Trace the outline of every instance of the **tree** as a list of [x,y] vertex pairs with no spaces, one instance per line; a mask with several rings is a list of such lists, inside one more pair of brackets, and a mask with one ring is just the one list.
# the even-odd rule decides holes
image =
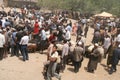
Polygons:
[[116,15],[120,15],[120,0],[39,0],[38,4],[43,8],[46,8],[52,10],[59,9],[68,10],[75,11],[79,11],[84,13],[86,12],[90,13],[94,13],[98,12],[105,11],[112,13]]

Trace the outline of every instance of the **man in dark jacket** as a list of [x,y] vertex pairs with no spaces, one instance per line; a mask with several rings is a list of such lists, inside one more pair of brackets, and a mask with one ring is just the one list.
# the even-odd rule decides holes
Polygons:
[[95,72],[93,71],[97,69],[97,65],[99,61],[100,54],[99,49],[99,45],[96,43],[95,43],[93,52],[90,54],[90,56],[87,68],[88,68],[88,72],[93,73]]
[[80,67],[81,67],[81,63],[83,59],[82,53],[83,54],[82,42],[79,42],[75,48],[74,49],[73,54],[74,66],[74,72],[77,73],[78,72]]
[[120,43],[117,48],[113,51],[112,64],[112,66],[109,72],[109,74],[113,74],[111,73],[116,72],[117,68],[116,70],[116,65],[117,65],[120,59]]

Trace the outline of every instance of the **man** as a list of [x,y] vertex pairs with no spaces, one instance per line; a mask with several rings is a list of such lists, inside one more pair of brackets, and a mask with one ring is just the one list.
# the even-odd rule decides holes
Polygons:
[[120,59],[120,43],[116,49],[115,47],[115,50],[113,52],[112,62],[112,66],[109,72],[109,74],[113,74],[112,73],[117,71],[116,66],[118,63]]
[[5,38],[4,50],[4,54],[3,56],[5,59],[8,55],[8,49],[7,51],[8,47],[8,34],[6,29],[3,29],[3,34]]
[[3,18],[1,19],[2,23],[2,28],[3,28],[7,27],[5,26],[6,20]]
[[[57,73],[55,72],[57,67],[57,61],[58,57],[57,46],[55,44],[53,47],[51,56],[49,56],[50,63],[48,68],[47,75],[47,80],[51,80],[51,75],[53,75],[54,76],[59,80],[61,80],[61,76]],[[52,73],[53,74],[51,74],[51,73]]]
[[119,34],[117,36],[116,41],[118,45],[120,42],[120,31]]
[[12,28],[12,29],[11,42],[10,41],[11,49],[11,57],[15,55],[17,56],[16,45],[16,32],[17,34],[16,29]]
[[0,28],[0,60],[4,59],[3,58],[4,50],[5,38],[3,34],[2,35],[2,30]]
[[101,38],[100,31],[98,30],[96,31],[95,31],[93,39],[93,43],[99,43]]
[[103,46],[104,50],[104,57],[105,59],[109,48],[111,44],[111,39],[109,35],[106,35],[105,39],[104,37],[104,42]]
[[49,60],[49,57],[53,51],[52,52],[55,42],[55,40],[51,41],[50,40],[50,44],[48,48],[48,51],[47,58],[48,56],[47,60]]
[[77,37],[83,33],[82,26],[80,22],[78,22],[77,27]]
[[37,20],[34,25],[34,37],[35,39],[38,38],[39,30],[39,25]]
[[65,40],[70,41],[71,40],[71,36],[70,31],[66,29],[65,38]]
[[46,34],[45,30],[46,29],[42,28],[41,33],[41,45],[40,43],[42,52],[43,54],[43,50],[45,46],[47,37]]
[[64,40],[64,43],[62,51],[62,60],[63,68],[63,72],[65,70],[67,58],[68,58],[69,46],[66,40]]
[[67,26],[68,27],[64,28],[70,32],[72,32],[72,26],[69,25],[71,24],[67,24]]
[[76,41],[77,45],[79,42],[82,42],[82,46],[84,49],[85,43],[85,37],[81,36],[78,36],[77,40]]
[[89,69],[87,71],[91,73],[94,73],[94,69],[95,71],[97,69],[97,65],[99,61],[100,57],[99,59],[100,55],[100,53],[98,49],[99,47],[99,46],[96,42],[94,45],[94,49],[90,56],[87,68]]
[[75,48],[74,49],[73,54],[74,66],[74,72],[77,73],[78,72],[80,67],[81,67],[81,63],[83,59],[82,53],[83,54],[82,42],[79,42]]
[[29,37],[27,33],[28,32],[24,32],[24,35],[21,39],[20,43],[22,52],[23,60],[24,61],[29,60],[28,52],[27,47],[29,41]]
[[86,39],[88,31],[89,30],[89,26],[87,25],[84,30],[84,35]]
[[19,58],[19,50],[21,53],[21,48],[19,42],[20,44],[20,41],[23,36],[23,31],[20,31],[18,28],[16,35],[16,53]]

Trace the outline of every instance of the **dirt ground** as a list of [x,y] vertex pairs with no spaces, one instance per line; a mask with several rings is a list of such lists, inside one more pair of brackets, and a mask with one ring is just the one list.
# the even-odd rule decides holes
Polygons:
[[[1,61],[0,62],[0,80],[44,80],[44,78],[42,74],[43,66],[43,62],[46,61],[46,55],[44,54],[40,54],[36,52],[37,53],[29,53],[29,61],[24,62],[20,59],[23,57],[18,57],[20,58],[13,56],[15,57],[10,57],[10,56],[9,54],[8,58],[4,59]],[[62,75],[62,80],[120,80],[120,65],[117,66],[117,72],[112,74],[113,75],[109,75],[107,71],[105,69],[106,63],[106,59],[103,60],[101,64],[98,64],[98,67],[94,74],[86,72],[85,67],[87,67],[88,59],[84,58],[84,60],[82,64],[82,67],[80,69],[78,73],[74,73],[73,70],[73,66],[69,66],[68,64],[64,72],[65,73],[60,73],[61,77]],[[92,39],[93,29],[90,28],[88,34],[88,36],[86,40],[86,44],[90,44],[90,43]],[[58,80],[55,78],[53,78],[53,80]],[[75,39],[75,37],[72,37],[72,39]]]

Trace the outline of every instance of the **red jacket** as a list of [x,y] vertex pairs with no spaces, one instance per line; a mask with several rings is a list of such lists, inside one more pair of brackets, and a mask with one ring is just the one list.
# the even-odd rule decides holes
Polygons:
[[35,23],[34,28],[34,33],[37,34],[39,33],[39,24],[37,23]]

